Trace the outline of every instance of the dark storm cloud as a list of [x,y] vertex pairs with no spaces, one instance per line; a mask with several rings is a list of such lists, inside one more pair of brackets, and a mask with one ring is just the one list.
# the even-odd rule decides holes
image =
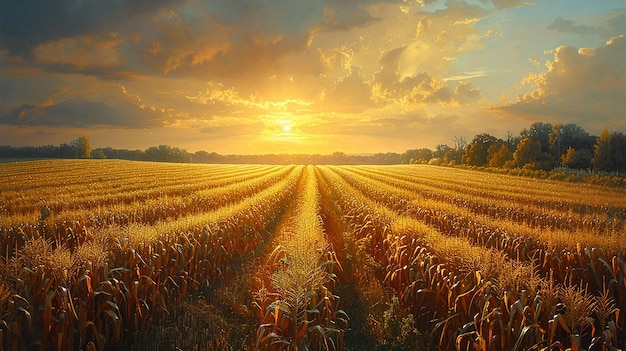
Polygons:
[[143,14],[150,13],[160,8],[180,4],[180,0],[134,0],[130,1],[122,0],[95,1],[71,0],[0,0],[0,49],[6,49],[13,55],[22,55],[29,56],[37,45],[51,40],[113,30],[137,16]]
[[158,111],[146,108],[141,108],[127,102],[120,102],[116,104],[109,104],[105,102],[93,101],[82,98],[74,98],[59,103],[43,107],[28,104],[24,104],[18,107],[10,108],[0,113],[0,125],[37,126],[53,126],[78,128],[96,126],[106,126],[143,128],[161,125],[162,113]]

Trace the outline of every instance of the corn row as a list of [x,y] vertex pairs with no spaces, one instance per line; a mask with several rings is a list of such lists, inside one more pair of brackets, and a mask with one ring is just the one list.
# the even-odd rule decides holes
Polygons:
[[[527,227],[512,224],[500,219],[493,219],[475,215],[471,211],[432,201],[416,201],[412,192],[390,186],[384,183],[356,175],[347,176],[346,171],[336,169],[350,184],[369,196],[403,213],[412,216],[436,227],[444,234],[467,238],[472,244],[493,248],[517,260],[535,260],[544,276],[549,273],[558,281],[563,281],[567,278],[587,282],[590,291],[596,293],[603,289],[606,281],[620,276],[622,269],[620,250],[623,250],[623,243],[617,235],[593,236],[554,230],[537,231]],[[617,291],[613,294],[618,299],[619,307],[626,307],[622,297],[626,290],[620,285],[616,285]],[[616,264],[607,264],[614,261]]]
[[[403,166],[379,167],[186,165],[120,161],[66,160],[0,164],[0,350],[79,350],[152,349],[220,350],[225,349],[284,350],[399,349],[512,350],[588,349],[618,351],[625,343],[626,290],[623,234],[626,203],[622,189],[539,181],[449,168]],[[245,323],[235,329],[231,316],[237,307],[245,310]],[[226,294],[233,281],[241,285],[232,303]],[[260,262],[248,276],[248,270],[252,261]],[[227,297],[222,305],[215,304],[218,297]],[[252,305],[259,309],[256,323]]]
[[[435,180],[425,181],[421,178],[408,177],[401,174],[395,174],[384,172],[375,172],[353,167],[342,169],[380,182],[412,192],[420,199],[426,201],[430,200],[448,203],[457,207],[469,210],[479,215],[483,215],[537,228],[591,231],[595,234],[621,230],[626,220],[626,202],[618,202],[614,194],[609,194],[605,191],[602,197],[602,205],[591,205],[587,197],[577,196],[577,201],[572,200],[569,204],[557,203],[545,203],[541,205],[534,203],[530,203],[519,195],[499,198],[490,191],[478,191],[474,188],[463,186],[454,187],[447,183],[440,185],[428,185]],[[606,204],[608,199],[613,200],[613,205],[608,208]],[[560,194],[568,194],[568,192],[561,190]],[[526,193],[516,188],[517,193]]]
[[172,198],[183,198],[200,191],[253,179],[265,173],[272,172],[278,172],[281,168],[259,170],[255,172],[241,174],[231,174],[229,178],[212,177],[209,171],[204,177],[200,174],[193,176],[179,172],[172,174],[157,174],[155,165],[151,173],[147,169],[145,174],[134,174],[130,179],[117,179],[118,172],[106,177],[96,174],[90,175],[85,173],[79,184],[72,184],[67,178],[67,173],[48,174],[61,180],[67,180],[69,184],[50,184],[34,189],[30,189],[11,182],[0,184],[0,213],[4,214],[3,222],[14,223],[21,217],[36,222],[44,205],[54,214],[59,214],[65,212],[82,212],[87,213],[112,206],[139,206],[145,201],[161,199],[165,197]]
[[1,291],[7,291],[7,296],[2,296],[2,344],[6,349],[17,350],[23,347],[61,350],[74,348],[99,350],[135,347],[149,336],[150,325],[165,323],[183,313],[179,306],[187,299],[200,293],[218,282],[223,275],[229,274],[230,266],[235,258],[249,254],[265,239],[267,229],[279,216],[294,193],[302,168],[295,168],[287,177],[251,198],[218,209],[201,216],[192,216],[169,223],[161,223],[154,226],[140,226],[116,227],[88,230],[88,239],[71,252],[64,246],[39,238],[27,240],[22,248],[3,262]]
[[2,251],[3,256],[20,247],[28,237],[42,236],[67,245],[71,250],[86,239],[86,228],[96,227],[98,228],[110,225],[138,227],[144,228],[167,220],[171,221],[175,219],[174,223],[192,220],[195,216],[200,218],[209,211],[217,210],[221,207],[247,199],[277,181],[281,177],[287,176],[295,170],[290,167],[285,167],[278,172],[265,175],[256,179],[214,188],[210,192],[206,191],[198,194],[176,200],[165,197],[142,203],[138,202],[129,206],[109,206],[101,210],[87,211],[79,211],[75,214],[69,213],[64,213],[57,215],[52,214],[44,221],[28,222],[24,221],[16,225],[7,225],[2,220],[0,229],[8,245],[4,247],[8,252]]
[[616,192],[621,193],[625,191],[620,188],[608,189],[604,187],[585,184],[566,183],[543,180],[530,180],[524,177],[505,176],[465,170],[434,167],[417,166],[409,166],[372,167],[368,166],[349,167],[352,170],[378,176],[385,180],[403,180],[415,185],[419,184],[419,191],[427,196],[440,197],[444,195],[454,198],[482,199],[494,202],[514,203],[519,207],[540,208],[543,212],[557,209],[563,213],[583,214],[587,213],[601,215],[612,210],[625,209],[626,201],[623,197],[615,196]]
[[87,211],[94,208],[115,205],[125,205],[165,197],[177,197],[231,184],[239,182],[245,182],[272,172],[277,172],[282,169],[277,167],[267,168],[235,173],[217,174],[212,177],[208,171],[205,175],[197,174],[192,177],[192,173],[186,174],[179,172],[172,174],[168,173],[156,174],[154,167],[150,173],[148,168],[145,174],[133,173],[128,179],[118,178],[120,171],[110,176],[110,181],[102,180],[98,174],[83,174],[78,184],[73,184],[67,177],[68,173],[48,174],[68,183],[46,185],[45,188],[30,189],[15,182],[1,183],[0,207],[6,215],[32,214],[39,215],[40,207],[45,204],[52,212],[57,213],[79,209]]
[[[421,325],[429,325],[429,332],[436,337],[433,343],[444,349],[510,350],[531,347],[556,347],[556,345],[589,344],[593,342],[609,347],[617,346],[620,320],[615,308],[615,302],[609,295],[591,296],[584,288],[568,285],[557,285],[553,279],[538,276],[534,265],[508,260],[500,253],[475,247],[458,238],[445,236],[420,222],[397,214],[387,207],[368,199],[328,168],[322,168],[322,173],[335,190],[336,200],[342,202],[348,217],[353,221],[355,236],[371,237],[373,258],[383,267],[386,282],[397,292],[408,311],[414,314]],[[601,323],[606,335],[597,333],[597,329],[581,337],[582,327],[588,327],[588,317],[593,316]],[[610,308],[596,308],[601,305]]]
[[347,328],[348,317],[339,307],[340,296],[332,294],[331,290],[335,277],[334,271],[339,264],[333,249],[326,240],[319,218],[319,193],[312,166],[308,166],[300,183],[298,195],[288,213],[284,225],[279,227],[276,246],[269,256],[267,266],[271,267],[270,289],[262,288],[265,293],[260,294],[259,305],[263,313],[262,322],[258,329],[257,347],[261,350],[289,350],[312,349],[338,350],[342,349],[344,334]]

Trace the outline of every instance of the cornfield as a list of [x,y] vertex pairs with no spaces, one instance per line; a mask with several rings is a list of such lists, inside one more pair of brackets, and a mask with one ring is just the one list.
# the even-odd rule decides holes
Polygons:
[[0,349],[9,350],[382,350],[622,350],[626,339],[626,278],[625,241],[626,195],[624,188],[541,180],[434,166],[321,166],[193,165],[105,160],[54,160],[0,164]]

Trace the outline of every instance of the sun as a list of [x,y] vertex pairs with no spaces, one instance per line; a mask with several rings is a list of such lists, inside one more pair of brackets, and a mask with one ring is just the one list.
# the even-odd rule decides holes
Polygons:
[[278,126],[281,133],[285,133],[288,134],[292,132],[294,125],[294,121],[291,119],[280,119],[276,121],[276,122]]

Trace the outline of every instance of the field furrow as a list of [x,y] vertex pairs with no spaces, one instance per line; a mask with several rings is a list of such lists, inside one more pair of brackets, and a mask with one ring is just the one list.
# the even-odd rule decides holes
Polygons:
[[626,192],[620,187],[579,184],[492,174],[465,169],[427,166],[326,166],[198,165],[106,160],[51,160],[0,164],[0,349],[7,350],[231,350],[526,350],[622,350],[626,339],[626,294],[626,271],[624,233],[626,225]]
[[342,349],[344,336],[348,326],[348,317],[339,307],[340,298],[332,293],[336,276],[334,272],[341,267],[332,247],[327,240],[319,216],[319,204],[320,196],[313,166],[308,166],[305,170],[296,195],[275,234],[275,245],[265,259],[265,282],[257,294],[258,302],[262,313],[256,347],[262,350],[281,350],[287,345],[294,349],[317,349],[338,350]]
[[[343,204],[347,217],[353,219],[354,234],[370,243],[371,255],[383,269],[386,283],[393,287],[413,317],[428,326],[428,321],[437,322],[426,330],[439,336],[437,344],[446,349],[461,342],[468,347],[474,344],[488,343],[488,349],[509,349],[523,345],[533,345],[540,340],[551,343],[555,336],[548,326],[554,325],[556,316],[542,309],[560,303],[570,305],[565,297],[586,299],[590,313],[593,299],[608,299],[622,306],[623,287],[617,285],[614,291],[604,290],[593,298],[583,286],[572,285],[572,269],[563,285],[557,284],[551,272],[547,277],[538,275],[538,268],[533,260],[528,264],[505,258],[500,252],[473,246],[458,237],[445,235],[408,215],[403,215],[384,205],[386,201],[384,197],[375,201],[371,200],[335,172],[336,168],[325,167],[321,172],[331,186],[335,188],[334,198]],[[608,267],[607,279],[621,275],[624,264],[618,256],[613,256],[614,268]],[[535,311],[532,316],[517,315],[510,305],[519,305],[520,310]],[[463,333],[463,329],[473,325],[459,322],[480,318],[481,323]],[[536,329],[528,333],[526,317],[532,319]],[[531,299],[542,294],[550,294],[550,300]],[[585,267],[590,271],[597,267],[599,260],[592,262],[592,267]],[[609,327],[618,322],[618,315],[612,315],[614,321],[609,323]],[[493,329],[494,323],[502,318],[501,327]],[[586,259],[585,253],[581,253],[576,258]],[[498,334],[497,338],[486,337]]]
[[605,224],[606,229],[610,224],[611,228],[600,233],[592,228],[558,228],[534,224],[528,224],[525,220],[517,221],[481,210],[465,201],[455,201],[455,199],[436,199],[422,196],[419,190],[420,184],[397,183],[390,181],[385,181],[344,168],[334,168],[338,173],[352,184],[376,199],[400,211],[405,211],[435,224],[443,231],[451,235],[474,237],[485,237],[471,232],[477,229],[493,233],[501,237],[522,237],[526,239],[537,239],[548,249],[575,249],[578,245],[600,248],[609,252],[623,251],[626,247],[620,235],[623,226],[621,220],[619,223]]
[[[480,201],[509,203],[521,207],[539,208],[545,211],[557,210],[561,213],[574,214],[598,214],[602,216],[613,210],[618,210],[626,208],[626,198],[615,196],[614,192],[600,186],[531,179],[523,177],[496,175],[465,170],[435,167],[415,166],[395,166],[381,167],[359,166],[350,168],[355,171],[367,172],[368,175],[377,175],[385,181],[403,180],[414,185],[419,184],[419,190],[423,195],[437,198],[444,197]],[[621,189],[615,190],[624,193]]]
[[0,182],[0,208],[6,215],[38,215],[42,206],[46,205],[54,212],[59,212],[78,209],[80,210],[115,205],[126,205],[143,201],[166,197],[178,197],[208,190],[218,187],[254,179],[273,172],[278,173],[284,170],[279,167],[268,167],[237,170],[221,169],[225,173],[218,172],[209,167],[205,167],[205,172],[191,172],[180,169],[175,172],[160,169],[158,164],[144,170],[135,170],[127,177],[122,176],[124,172],[122,167],[111,167],[118,172],[111,172],[105,179],[95,174],[85,173],[80,176],[80,183],[73,184],[67,177],[69,172],[51,172],[47,174],[49,178],[61,179],[59,184],[47,184],[43,187],[32,189],[10,179],[16,177],[28,177],[27,169],[7,177],[5,182]]
[[[287,168],[287,174],[264,189],[204,213],[179,217],[174,220],[149,225],[133,224],[122,227],[85,228],[85,232],[65,237],[56,237],[54,242],[37,236],[24,238],[11,248],[3,235],[3,276],[1,290],[16,286],[15,295],[25,297],[15,306],[26,313],[9,314],[8,344],[34,345],[53,344],[69,346],[75,344],[100,349],[132,345],[147,337],[152,325],[176,319],[186,301],[220,280],[228,271],[234,259],[247,255],[264,241],[267,229],[277,220],[293,195],[303,167]],[[22,330],[20,326],[24,318],[30,318],[35,327]],[[38,325],[48,325],[43,330]]]

